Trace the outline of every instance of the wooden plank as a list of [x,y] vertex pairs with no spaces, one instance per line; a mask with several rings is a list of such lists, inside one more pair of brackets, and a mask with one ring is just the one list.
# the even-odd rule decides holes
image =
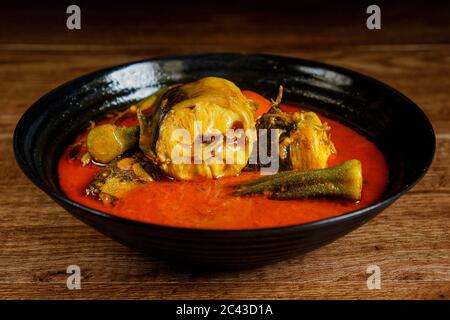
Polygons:
[[[445,75],[450,73],[450,44],[437,47],[416,46],[407,50],[402,46],[377,46],[348,48],[338,46],[331,49],[290,50],[267,52],[305,58],[342,66],[367,74],[392,86],[412,99],[423,109],[432,122],[439,134],[450,134],[450,100],[448,96],[450,81]],[[131,61],[143,59],[162,54],[178,54],[177,50],[168,48],[156,54],[151,49],[123,48],[113,52],[108,49],[82,50],[64,50],[64,55],[58,50],[39,49],[35,50],[27,48],[23,50],[4,50],[0,56],[0,80],[8,83],[9,85],[0,86],[0,103],[8,106],[0,119],[0,139],[2,134],[11,133],[15,124],[24,110],[42,95],[62,83],[97,69]]]
[[[149,21],[146,11],[138,7],[125,18],[120,15],[120,4],[108,11],[93,7],[83,12],[85,20],[83,33],[71,33],[64,28],[64,8],[12,7],[10,13],[0,20],[0,207],[0,299],[45,298],[111,298],[174,298],[178,299],[239,298],[316,299],[320,298],[449,299],[450,285],[450,138],[450,101],[448,92],[450,67],[450,27],[446,10],[419,4],[415,8],[396,6],[384,13],[386,28],[378,33],[370,33],[360,26],[362,6],[357,5],[333,18],[333,5],[322,11],[325,16],[318,18],[319,5],[308,1],[295,12],[281,4],[269,17],[265,6],[256,9],[249,5],[244,6],[240,15],[233,9],[203,8],[197,18],[183,14],[183,10],[173,12],[164,7]],[[21,114],[42,95],[63,82],[100,68],[157,55],[202,52],[206,51],[250,51],[290,55],[343,66],[368,74],[395,87],[418,103],[430,118],[437,133],[437,154],[430,171],[416,187],[372,221],[338,241],[304,256],[249,271],[218,273],[204,273],[177,267],[130,250],[102,235],[73,218],[29,182],[15,164],[11,146],[13,130]],[[66,267],[71,264],[80,265],[82,274],[82,290],[71,291],[66,288]],[[382,286],[381,290],[368,290],[366,284],[366,269],[371,263],[381,267]],[[19,15],[22,23],[14,23]]]

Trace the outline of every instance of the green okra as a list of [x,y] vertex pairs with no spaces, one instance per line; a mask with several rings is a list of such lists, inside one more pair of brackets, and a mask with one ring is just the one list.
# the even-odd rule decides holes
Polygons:
[[246,196],[256,194],[268,194],[271,199],[298,199],[324,197],[336,197],[348,199],[357,201],[361,199],[362,182],[362,170],[360,161],[356,160],[349,160],[339,165],[323,169],[305,170],[288,171],[260,178],[250,182],[238,185],[234,190],[233,194],[239,196]]
[[128,127],[123,127],[112,124],[105,124],[94,127],[90,130],[87,137],[87,146],[89,154],[97,161],[104,163],[108,163],[137,144],[138,140],[139,128],[138,126]]

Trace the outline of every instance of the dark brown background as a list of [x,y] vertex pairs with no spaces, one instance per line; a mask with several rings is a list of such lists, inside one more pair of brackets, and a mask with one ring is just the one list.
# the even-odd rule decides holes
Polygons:
[[[165,1],[155,5],[128,1],[117,3],[105,2],[78,2],[82,11],[82,30],[67,31],[65,9],[69,3],[52,3],[0,5],[0,298],[328,298],[411,298],[450,299],[450,100],[450,5],[427,1],[391,4],[378,2],[382,11],[382,30],[369,31],[365,26],[367,3],[347,1],[345,6],[321,1],[307,1],[300,5],[281,1],[270,3],[261,1],[216,3],[210,2]],[[437,136],[437,153],[433,166],[425,178],[410,192],[371,222],[345,237],[308,255],[250,271],[226,273],[203,273],[176,267],[132,251],[99,234],[67,214],[27,180],[14,162],[11,144],[13,129],[20,116],[32,102],[59,84],[99,68],[158,55],[226,51],[274,53],[312,59],[346,67],[365,73],[385,82],[406,94],[422,107],[433,123]],[[82,289],[71,291],[66,288],[66,267],[71,264],[80,265],[82,273]],[[382,289],[369,291],[366,286],[366,269],[369,264],[380,265],[382,273]]]

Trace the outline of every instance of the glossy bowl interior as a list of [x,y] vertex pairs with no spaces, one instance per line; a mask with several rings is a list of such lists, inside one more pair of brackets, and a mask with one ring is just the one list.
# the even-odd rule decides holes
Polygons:
[[[263,55],[229,54],[207,54],[150,59],[110,68],[87,75],[60,86],[43,97],[29,108],[18,123],[14,135],[14,146],[17,162],[30,180],[73,215],[105,234],[134,249],[169,260],[206,268],[231,269],[254,267],[306,252],[332,241],[354,229],[380,212],[413,186],[425,173],[433,159],[435,148],[435,136],[431,125],[425,115],[412,101],[393,89],[373,79],[345,69],[310,61],[293,58]],[[149,95],[162,86],[175,83],[192,81],[205,76],[218,76],[232,80],[242,89],[253,90],[268,97],[275,97],[279,83],[284,86],[284,101],[306,106],[353,128],[377,144],[386,156],[390,171],[389,184],[381,200],[372,206],[340,216],[306,224],[267,229],[245,230],[198,230],[156,225],[123,219],[85,207],[68,199],[59,187],[56,170],[57,161],[63,150],[75,135],[88,126],[89,121],[118,108],[124,107]]]

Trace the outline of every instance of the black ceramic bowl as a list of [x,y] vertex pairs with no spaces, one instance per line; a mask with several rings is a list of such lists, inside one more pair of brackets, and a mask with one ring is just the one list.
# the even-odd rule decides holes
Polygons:
[[[341,68],[310,61],[278,56],[235,54],[207,54],[152,59],[123,65],[89,74],[61,86],[44,96],[28,109],[18,123],[14,135],[14,148],[17,161],[25,174],[55,201],[76,217],[108,236],[134,249],[172,261],[208,268],[233,269],[253,267],[284,259],[291,256],[305,253],[341,237],[369,220],[392,203],[411,188],[424,175],[432,160],[435,149],[435,138],[432,126],[422,111],[410,100],[390,87],[363,75]],[[80,129],[85,128],[90,120],[117,108],[124,107],[151,94],[159,87],[174,83],[193,81],[205,76],[218,76],[232,80],[242,89],[250,89],[270,97],[275,97],[279,83],[285,87],[285,101],[308,106],[355,129],[377,144],[387,157],[390,173],[388,187],[381,199],[369,207],[339,216],[311,223],[267,229],[227,231],[189,229],[157,225],[132,221],[97,211],[74,202],[66,197],[58,185],[56,165],[61,152]]]

